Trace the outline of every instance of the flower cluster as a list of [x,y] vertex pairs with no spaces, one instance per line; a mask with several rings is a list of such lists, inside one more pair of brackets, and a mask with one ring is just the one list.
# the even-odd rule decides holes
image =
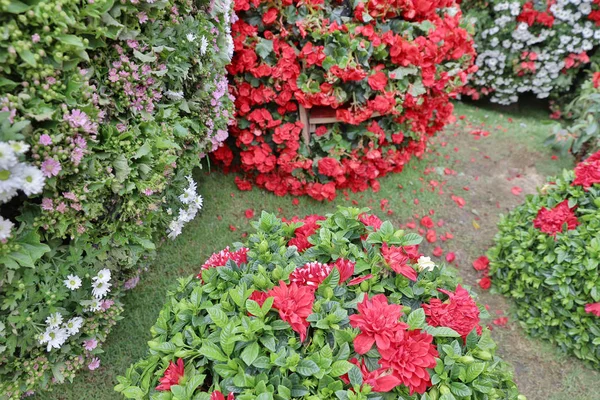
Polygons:
[[298,222],[286,222],[264,212],[244,246],[233,252],[228,248],[212,255],[201,269],[201,279],[184,279],[161,313],[153,331],[155,336],[149,343],[151,354],[127,370],[115,389],[125,395],[134,393],[139,400],[184,393],[202,399],[231,399],[288,397],[292,390],[300,397],[324,399],[365,399],[377,396],[415,400],[423,398],[438,399],[440,394],[450,394],[461,400],[484,397],[512,400],[521,400],[506,364],[494,355],[495,346],[488,329],[478,326],[486,308],[479,308],[467,291],[458,284],[452,271],[442,266],[420,268],[412,258],[405,262],[417,274],[413,281],[385,266],[382,246],[394,247],[415,255],[421,238],[394,229],[389,222],[379,221],[377,229],[362,222],[378,220],[366,213],[367,209],[340,208],[336,213],[319,220],[318,226],[306,231],[311,247],[300,251],[293,243]]
[[[378,178],[393,172],[400,172],[412,155],[422,155],[428,138],[444,126],[451,116],[452,106],[449,100],[466,81],[467,74],[474,71],[472,64],[474,56],[472,41],[461,25],[461,14],[455,2],[446,0],[421,3],[412,0],[399,2],[357,1],[352,4],[332,0],[299,2],[293,1],[278,5],[267,2],[236,0],[235,7],[240,19],[233,26],[235,56],[228,70],[232,79],[231,90],[236,98],[236,124],[230,128],[232,139],[213,154],[215,160],[226,167],[239,169],[247,178],[236,181],[242,191],[253,183],[277,194],[307,195],[318,200],[333,200],[337,189],[348,188],[356,192],[379,187]],[[338,122],[310,127],[300,114],[300,107],[315,115],[326,112]]]
[[[174,239],[181,234],[184,225],[194,219],[199,211],[201,210],[203,203],[203,197],[197,194],[197,185],[191,176],[186,176],[189,185],[188,186],[179,197],[180,202],[186,207],[180,208],[177,213],[177,218],[175,219],[169,224],[167,233],[169,238]],[[172,214],[172,210],[168,210],[167,213]]]
[[[600,260],[600,168],[600,151],[578,165],[572,171],[564,171],[562,176],[551,178],[536,196],[528,196],[526,202],[501,219],[494,246],[488,251],[489,263],[489,272],[494,288],[505,295],[515,298],[517,314],[526,330],[531,334],[551,341],[597,368],[600,366],[600,352],[596,344],[600,339],[598,327],[600,311],[600,292],[596,289],[600,283],[598,264]],[[481,257],[482,262],[474,262],[474,267],[487,273],[488,265],[487,258]]]
[[[0,347],[1,351],[0,398],[20,399],[22,395],[68,379],[88,360],[91,371],[99,366],[94,356],[102,350],[81,347],[81,339],[102,342],[123,309],[118,301],[122,288],[133,288],[166,232],[174,238],[202,206],[194,184],[186,179],[201,162],[203,156],[218,147],[227,136],[227,128],[233,117],[233,98],[229,94],[225,66],[232,58],[231,24],[235,18],[231,0],[194,2],[182,0],[88,1],[53,0],[41,2],[3,2],[0,6],[0,23],[8,32],[0,38],[0,52],[3,66],[0,76],[0,288],[0,327]],[[46,324],[46,317],[58,313],[67,321],[81,317],[84,321],[79,333],[61,324]],[[88,280],[104,267],[113,272],[112,281]],[[176,217],[167,211],[181,208]],[[190,201],[180,193],[194,195]],[[47,346],[60,350],[45,352]],[[62,284],[69,276],[69,287]]]
[[490,95],[491,101],[503,104],[509,104],[517,101],[521,93],[532,92],[539,98],[546,98],[553,94],[557,96],[569,90],[574,79],[581,67],[588,63],[591,51],[600,44],[600,29],[598,29],[598,6],[594,0],[551,0],[539,2],[529,1],[522,3],[518,1],[494,0],[478,8],[473,8],[470,14],[476,25],[475,41],[478,53],[476,63],[479,68],[472,76],[466,93],[476,98],[481,94]]

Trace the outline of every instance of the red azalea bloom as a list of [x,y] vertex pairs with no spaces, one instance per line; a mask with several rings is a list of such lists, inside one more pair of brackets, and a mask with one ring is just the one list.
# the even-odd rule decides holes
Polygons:
[[159,380],[160,384],[156,388],[156,390],[161,391],[166,391],[171,389],[171,386],[178,385],[180,380],[184,375],[184,363],[183,359],[179,358],[176,364],[171,361],[170,362],[162,377]]
[[232,260],[239,265],[247,262],[247,252],[250,250],[247,248],[242,248],[232,253],[227,246],[226,248],[217,253],[213,253],[209,258],[203,265],[197,277],[201,279],[202,271],[211,268],[216,267],[225,266],[228,260]]
[[340,283],[345,282],[353,276],[356,263],[348,259],[338,258],[334,264],[340,275]]
[[578,164],[575,169],[575,179],[572,184],[573,186],[577,185],[581,185],[586,189],[593,185],[593,184],[600,183],[600,152],[597,152],[584,161]]
[[[393,373],[393,369],[380,368],[374,371],[369,371],[363,359],[360,363],[356,358],[352,358],[350,362],[359,367],[363,378],[363,385],[367,384],[372,387],[373,392],[389,392],[402,383]],[[339,378],[346,384],[351,384],[347,373]]]
[[354,286],[359,284],[362,283],[362,282],[372,278],[374,276],[371,274],[367,274],[369,275],[361,276],[357,277],[353,279],[348,282],[348,286]]
[[567,224],[567,230],[575,229],[579,224],[578,220],[573,211],[573,209],[569,208],[568,201],[566,199],[552,209],[547,209],[546,207],[542,207],[539,211],[536,218],[534,220],[534,227],[539,229],[543,232],[548,234],[554,236],[558,233],[563,231],[563,226]]
[[309,243],[308,238],[314,234],[319,227],[318,223],[316,222],[327,219],[325,217],[317,215],[309,215],[302,219],[297,217],[293,217],[289,222],[303,222],[303,225],[296,229],[294,232],[295,237],[291,239],[288,243],[289,247],[293,245],[297,247],[299,252],[302,252],[308,248],[312,247],[312,244]]
[[417,277],[417,272],[412,266],[408,264],[411,259],[404,249],[399,246],[388,246],[385,242],[382,246],[381,251],[383,257],[388,266],[397,273],[401,274],[412,281],[416,281]]
[[276,286],[269,291],[267,295],[274,298],[273,308],[279,311],[280,318],[289,323],[292,329],[300,334],[301,342],[306,338],[307,329],[310,324],[306,319],[312,312],[312,308],[314,301],[314,294],[312,289],[304,286],[299,286],[295,283],[291,283],[288,287],[284,281],[280,281],[278,286]]
[[480,312],[474,300],[465,289],[458,285],[454,293],[445,290],[437,289],[450,297],[447,302],[443,302],[439,299],[435,298],[431,299],[430,304],[423,304],[423,308],[427,317],[427,323],[432,326],[437,327],[448,327],[454,330],[464,338],[475,328],[480,334],[481,328],[479,325],[480,320],[479,316]]
[[306,286],[315,289],[328,277],[332,270],[332,266],[328,264],[324,264],[315,261],[305,264],[303,267],[297,268],[291,273],[289,278],[291,283],[296,283],[302,286]]
[[436,359],[438,353],[433,343],[433,336],[418,330],[409,331],[403,329],[395,329],[395,334],[388,349],[383,350],[379,349],[381,356],[379,363],[384,368],[390,368],[394,371],[394,375],[405,385],[410,389],[410,394],[416,393],[423,394],[431,384],[430,376],[427,369],[436,367]]
[[588,313],[594,314],[595,316],[600,317],[600,303],[592,303],[590,304],[586,304],[585,308],[585,312]]
[[402,306],[395,304],[388,304],[386,296],[382,294],[373,296],[370,301],[366,295],[363,302],[358,304],[358,313],[350,316],[350,325],[355,328],[359,328],[361,332],[354,338],[354,347],[357,353],[364,354],[368,352],[375,343],[380,351],[389,348],[394,332],[398,329],[405,329],[409,326],[399,321],[399,319],[402,314]]
[[481,256],[473,262],[473,266],[475,270],[480,271],[487,270],[489,267],[489,259],[485,256]]
[[226,399],[223,394],[219,391],[215,391],[211,394],[210,399],[211,400],[235,400],[234,395],[233,393],[229,393]]
[[364,213],[359,215],[359,219],[365,226],[369,226],[373,228],[374,231],[378,231],[380,228],[383,222],[380,218],[373,214],[366,214]]

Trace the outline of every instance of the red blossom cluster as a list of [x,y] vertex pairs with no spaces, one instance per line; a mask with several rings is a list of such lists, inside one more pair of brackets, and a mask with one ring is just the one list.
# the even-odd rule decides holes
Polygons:
[[483,278],[479,280],[478,284],[482,289],[486,290],[490,288],[492,284],[491,278],[489,276],[489,264],[490,262],[487,256],[481,256],[473,262],[474,269],[478,271],[483,272]]
[[482,330],[479,317],[480,311],[477,305],[466,289],[458,285],[454,293],[440,289],[441,292],[449,296],[449,300],[444,302],[436,298],[432,299],[429,304],[424,304],[423,307],[427,316],[427,323],[432,326],[437,327],[448,327],[458,332],[464,339],[474,328],[480,335]]
[[588,157],[585,161],[578,164],[575,169],[575,179],[572,184],[575,186],[580,185],[587,189],[591,186],[595,184],[600,183],[600,151]]
[[556,234],[562,232],[565,225],[567,226],[567,230],[575,229],[580,224],[572,208],[569,207],[569,201],[566,199],[551,209],[544,207],[540,209],[534,221],[534,227],[552,236],[556,236]]
[[550,10],[550,6],[554,3],[552,2],[548,2],[547,8],[546,12],[539,11],[534,8],[534,2],[529,1],[522,5],[522,10],[518,17],[517,16],[517,21],[527,23],[530,27],[536,23],[550,28],[553,26],[555,19]]
[[[232,83],[230,90],[236,98],[236,124],[230,128],[232,140],[212,154],[212,158],[227,169],[239,169],[246,176],[235,180],[241,190],[250,190],[252,183],[280,195],[307,195],[318,200],[333,200],[338,188],[360,191],[379,188],[378,178],[393,172],[400,172],[411,157],[422,155],[428,139],[445,125],[453,111],[449,100],[464,83],[472,68],[474,53],[471,37],[460,25],[461,14],[440,14],[436,10],[456,4],[454,0],[371,0],[357,3],[351,11],[355,19],[344,24],[330,17],[349,5],[333,0],[309,1],[285,0],[280,6],[258,1],[236,0],[235,7],[240,19],[233,24],[235,55],[229,69]],[[334,108],[338,123],[320,126],[305,140],[299,114],[299,105],[309,110],[320,107]],[[397,17],[413,23],[428,21],[431,28],[421,31],[416,27],[411,34],[393,31],[387,19]],[[283,12],[288,6],[297,7],[298,13]],[[364,23],[366,13],[376,18]]]
[[200,271],[197,276],[200,280],[202,277],[202,271],[211,268],[218,267],[226,265],[227,261],[231,260],[238,264],[242,264],[247,262],[247,256],[248,248],[240,248],[238,251],[231,252],[228,246],[226,248],[217,253],[213,253],[206,261],[202,266]]
[[308,240],[309,237],[315,233],[319,226],[316,222],[327,219],[323,216],[317,215],[309,215],[301,219],[296,216],[294,216],[291,220],[287,221],[284,218],[284,222],[288,222],[297,223],[302,221],[303,225],[297,228],[294,232],[294,237],[289,241],[288,245],[292,246],[296,246],[299,252],[303,252],[304,251],[312,246]]

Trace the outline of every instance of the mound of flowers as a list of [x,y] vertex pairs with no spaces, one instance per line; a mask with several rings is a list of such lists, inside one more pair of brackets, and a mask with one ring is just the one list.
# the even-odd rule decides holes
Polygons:
[[478,53],[476,63],[479,69],[471,78],[469,85],[465,92],[476,98],[481,94],[489,95],[492,102],[503,104],[510,104],[517,101],[521,93],[532,92],[539,98],[546,98],[552,94],[556,97],[568,91],[579,71],[589,63],[589,58],[600,43],[600,3],[596,0],[550,0],[543,2],[493,0],[480,7],[471,8],[469,15],[476,25],[475,41]]
[[[335,0],[303,1],[290,0],[282,2],[235,0],[235,9],[240,19],[232,26],[235,48],[234,60],[228,68],[231,78],[231,91],[236,97],[236,124],[230,128],[232,139],[214,153],[214,159],[224,166],[241,170],[245,177],[235,179],[240,190],[250,190],[253,183],[278,195],[308,195],[318,200],[334,199],[337,189],[348,188],[355,192],[378,187],[378,178],[392,172],[400,172],[411,156],[422,154],[428,138],[443,127],[451,117],[452,107],[449,100],[466,81],[467,74],[475,70],[472,66],[474,55],[471,38],[461,26],[461,12],[454,0],[438,0],[426,3],[414,1],[339,1]],[[300,115],[303,109],[314,115],[325,112],[334,121],[309,128]]]
[[[131,399],[281,399],[302,398],[335,399],[498,399],[525,399],[519,395],[508,366],[494,354],[496,346],[480,319],[485,312],[458,282],[452,270],[438,266],[418,252],[419,235],[393,229],[391,224],[352,208],[341,208],[326,218],[314,216],[287,222],[263,212],[247,242],[214,254],[204,263],[198,276],[180,280],[179,286],[169,299],[152,330],[148,356],[129,368],[125,376],[119,377],[116,390]],[[300,235],[304,249],[296,247]]]
[[499,222],[499,232],[495,239],[495,246],[488,252],[490,273],[495,290],[515,299],[518,316],[522,325],[531,335],[549,340],[598,368],[600,364],[600,280],[599,274],[600,248],[600,153],[596,153],[585,161],[577,165],[574,171],[566,171],[543,187],[538,195],[528,197],[525,203],[517,208]]
[[135,286],[140,268],[164,236],[177,237],[185,223],[197,214],[203,202],[190,175],[204,153],[215,149],[226,136],[233,105],[229,96],[225,67],[232,55],[233,43],[229,34],[233,10],[229,1],[195,2],[177,0],[9,1],[0,3],[0,21],[5,31],[0,40],[0,269],[0,398],[18,399],[53,382],[69,381],[80,366],[97,369],[99,346],[122,310],[118,297],[120,290]]

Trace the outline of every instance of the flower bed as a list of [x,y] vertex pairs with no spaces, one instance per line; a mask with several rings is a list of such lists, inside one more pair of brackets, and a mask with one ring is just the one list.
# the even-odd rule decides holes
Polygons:
[[573,80],[581,69],[589,62],[589,57],[594,49],[600,44],[600,2],[596,0],[585,0],[579,1],[561,0],[542,2],[527,1],[523,3],[518,1],[493,0],[480,7],[466,8],[472,10],[469,15],[476,23],[475,41],[478,54],[476,61],[479,70],[473,75],[465,92],[476,98],[481,94],[489,95],[492,102],[507,104],[516,102],[521,93],[532,92],[539,98],[545,98],[551,95],[557,97],[571,89]]
[[198,276],[180,280],[178,288],[169,299],[152,330],[153,338],[149,343],[149,355],[128,369],[115,389],[127,398],[140,399],[262,399],[285,398],[351,399],[384,398],[423,399],[523,399],[512,380],[510,368],[494,354],[496,346],[488,329],[480,325],[480,317],[486,313],[458,283],[453,270],[438,266],[418,252],[419,235],[394,230],[391,224],[354,208],[342,208],[326,218],[314,216],[286,222],[264,212],[246,243],[214,254],[203,265]]
[[[334,199],[337,189],[348,188],[355,192],[378,187],[378,178],[392,172],[400,172],[411,156],[423,154],[427,139],[444,126],[451,117],[452,107],[449,100],[466,81],[474,56],[471,37],[461,26],[461,15],[458,5],[452,0],[441,0],[428,3],[363,1],[315,1],[253,2],[237,0],[234,5],[240,19],[233,26],[235,57],[228,69],[232,79],[232,91],[236,98],[237,124],[230,129],[232,140],[215,152],[213,158],[223,166],[240,168],[246,178],[235,180],[241,190],[250,190],[253,183],[277,194],[308,195],[318,200]],[[302,121],[299,113],[304,108],[313,113],[324,112],[338,122],[318,125],[308,135],[307,121]]]
[[0,40],[0,304],[0,397],[14,399],[55,382],[69,381],[81,366],[97,369],[99,346],[122,310],[118,297],[122,287],[131,288],[137,284],[139,269],[165,234],[175,237],[200,208],[202,200],[190,175],[203,153],[215,149],[225,136],[233,105],[228,93],[224,67],[233,52],[230,30],[231,4],[226,1],[207,2],[169,1],[71,1],[59,0],[36,2],[11,0],[0,3],[0,22],[6,31]]
[[571,171],[567,171],[542,188],[538,195],[528,197],[526,202],[501,219],[494,246],[488,253],[490,261],[490,273],[496,290],[516,300],[517,312],[522,325],[531,335],[548,339],[598,368],[600,364],[600,281],[598,272],[600,256],[600,153],[597,153]]

